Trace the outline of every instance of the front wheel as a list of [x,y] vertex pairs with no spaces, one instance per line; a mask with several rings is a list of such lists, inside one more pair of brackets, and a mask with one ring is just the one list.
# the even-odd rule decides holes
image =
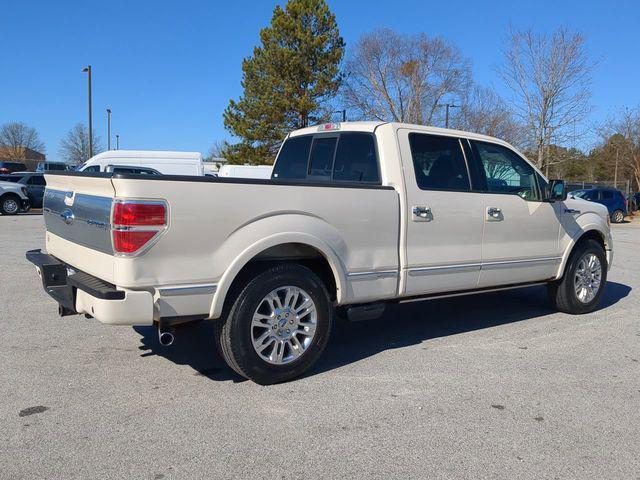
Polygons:
[[589,313],[596,309],[603,294],[607,276],[607,262],[603,247],[596,241],[590,239],[578,244],[570,257],[562,279],[549,284],[549,293],[552,301],[558,310],[566,313],[575,314]]
[[320,356],[328,341],[332,323],[333,311],[325,285],[312,271],[302,265],[286,264],[271,268],[253,278],[241,291],[227,315],[219,321],[216,336],[219,349],[228,365],[239,374],[260,384],[272,384],[289,380],[302,374],[311,367]]
[[3,197],[0,201],[0,212],[4,215],[13,215],[17,214],[20,210],[20,200],[17,196],[12,194],[8,194]]

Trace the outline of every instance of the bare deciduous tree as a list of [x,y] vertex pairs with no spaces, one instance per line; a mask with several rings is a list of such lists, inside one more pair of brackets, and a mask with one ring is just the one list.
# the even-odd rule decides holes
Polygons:
[[343,91],[344,104],[352,117],[424,124],[431,124],[443,117],[439,105],[445,97],[464,96],[471,84],[471,73],[469,64],[457,48],[443,39],[422,34],[404,37],[388,29],[380,29],[365,35],[360,39],[346,61]]
[[204,157],[204,161],[213,161],[216,159],[224,158],[224,152],[229,145],[228,142],[224,141],[216,140],[218,141],[214,141],[208,152]]
[[589,104],[592,63],[587,56],[584,37],[579,33],[573,33],[562,26],[551,35],[537,34],[529,30],[521,32],[511,32],[505,54],[505,63],[501,69],[501,73],[507,85],[512,90],[515,112],[526,127],[529,135],[529,148],[536,153],[536,164],[541,168],[548,168],[549,163],[545,155],[547,146],[553,142],[559,145],[570,136],[569,132],[576,123],[582,121],[590,110]]
[[463,99],[459,114],[454,119],[452,125],[456,128],[499,138],[507,141],[516,146],[522,146],[524,142],[522,125],[517,122],[505,101],[493,89],[476,85],[469,91],[469,95]]
[[12,160],[20,160],[25,159],[25,149],[30,149],[41,153],[45,153],[45,144],[40,140],[39,135],[36,129],[21,122],[10,122],[3,124],[0,128],[0,144],[3,148],[3,155]]
[[[59,154],[66,162],[74,165],[78,165],[83,163],[89,159],[89,143],[88,128],[83,123],[79,123],[74,126],[60,142]],[[94,130],[92,139],[93,143],[93,151],[94,155],[104,150],[99,135],[98,137]]]
[[633,175],[637,187],[640,191],[640,106],[633,109],[624,109],[611,128],[616,133],[611,137],[610,142],[614,148],[621,168]]

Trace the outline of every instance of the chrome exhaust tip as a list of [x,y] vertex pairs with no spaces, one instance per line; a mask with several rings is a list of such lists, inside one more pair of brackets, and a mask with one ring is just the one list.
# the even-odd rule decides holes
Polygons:
[[159,329],[158,332],[159,343],[163,346],[171,346],[174,342],[174,335],[171,331]]

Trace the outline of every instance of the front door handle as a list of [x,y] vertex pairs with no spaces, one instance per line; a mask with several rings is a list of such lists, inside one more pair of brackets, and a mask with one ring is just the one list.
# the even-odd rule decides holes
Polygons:
[[579,214],[582,212],[579,210],[569,208],[565,208],[564,212],[567,214]]
[[501,208],[495,207],[487,207],[487,220],[492,221],[501,221],[504,219]]
[[414,221],[430,221],[432,218],[432,214],[431,210],[429,206],[412,206],[412,212]]

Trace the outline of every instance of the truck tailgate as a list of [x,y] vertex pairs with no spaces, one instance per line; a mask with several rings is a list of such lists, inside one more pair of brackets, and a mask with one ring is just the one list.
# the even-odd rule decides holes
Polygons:
[[110,215],[115,192],[110,176],[67,175],[50,174],[46,175],[47,186],[44,197],[43,214],[46,227],[46,249],[50,254],[76,268],[109,282],[114,282],[114,261],[110,227]]

